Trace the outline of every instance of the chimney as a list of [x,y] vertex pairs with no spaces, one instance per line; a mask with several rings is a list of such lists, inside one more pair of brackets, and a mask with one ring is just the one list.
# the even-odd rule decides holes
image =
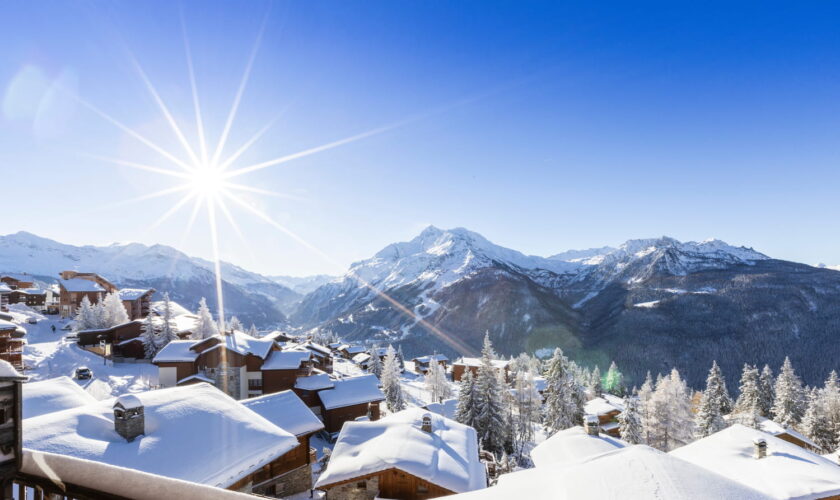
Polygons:
[[145,433],[145,425],[144,408],[141,402],[136,396],[129,395],[119,396],[113,407],[115,431],[129,442],[131,442],[138,436]]
[[754,457],[757,459],[761,459],[766,457],[767,447],[767,441],[763,438],[757,438],[753,441],[754,445]]
[[425,432],[430,433],[432,432],[432,418],[430,413],[425,413],[422,417],[421,430]]
[[593,436],[599,436],[599,418],[595,415],[586,415],[584,419],[584,428],[587,434]]

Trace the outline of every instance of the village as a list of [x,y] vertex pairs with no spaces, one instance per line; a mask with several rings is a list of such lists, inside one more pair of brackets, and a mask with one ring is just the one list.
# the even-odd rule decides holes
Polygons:
[[499,360],[487,338],[481,356],[451,359],[436,352],[406,360],[400,348],[345,343],[331,334],[297,334],[246,328],[234,317],[221,326],[203,301],[194,314],[154,289],[120,289],[94,272],[63,271],[54,283],[41,283],[24,273],[2,274],[0,325],[0,390],[4,391],[1,434],[6,498],[234,498],[245,497],[353,499],[498,498],[597,498],[630,496],[638,498],[840,498],[840,457],[837,444],[840,425],[840,385],[834,372],[821,390],[803,388],[787,363],[775,379],[770,370],[745,366],[738,398],[732,399],[716,365],[711,368],[705,390],[693,392],[674,370],[637,388],[627,388],[615,363],[604,374],[578,365],[558,351],[543,361],[527,355]]

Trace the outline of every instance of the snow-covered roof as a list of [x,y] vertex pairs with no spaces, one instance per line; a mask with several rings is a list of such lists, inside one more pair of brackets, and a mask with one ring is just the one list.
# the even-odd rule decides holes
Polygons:
[[245,406],[279,427],[296,436],[317,432],[324,428],[323,424],[294,392],[289,390],[240,401]]
[[197,316],[190,314],[185,314],[181,315],[175,316],[172,319],[172,325],[176,332],[180,333],[185,332],[192,332],[197,324],[198,318]]
[[[222,341],[200,352],[205,352],[224,347],[243,356],[250,354],[265,359],[275,344],[274,340],[268,339],[258,339],[238,330],[230,334],[219,334],[210,338]],[[194,343],[193,347],[195,347],[211,339],[205,339]]]
[[198,353],[192,350],[192,346],[196,344],[196,340],[174,340],[169,342],[166,346],[157,353],[153,360],[153,363],[172,362],[194,362],[198,356]]
[[821,448],[810,439],[802,434],[791,428],[787,428],[772,420],[762,417],[758,418],[760,430],[761,430],[774,436],[778,436],[782,434],[787,434],[799,440],[816,449]]
[[129,443],[114,431],[113,399],[28,419],[23,422],[24,447],[35,450],[56,453],[204,484],[226,487],[255,471],[298,446],[296,438],[208,384],[198,384],[157,390],[136,394],[144,407],[146,433]]
[[366,351],[365,347],[356,345],[348,345],[341,348],[339,349],[345,351],[349,354],[357,354]]
[[21,326],[13,322],[0,319],[0,331],[14,330],[17,334],[24,335],[26,334],[26,330]]
[[434,413],[438,414],[450,419],[454,419],[457,408],[458,400],[454,398],[445,400],[441,403],[429,403],[425,408],[430,411]]
[[379,388],[379,380],[374,374],[367,375],[339,380],[333,381],[334,387],[331,389],[324,390],[318,393],[324,408],[328,410],[358,404],[380,401],[384,400],[384,395]]
[[341,430],[326,470],[322,473],[315,487],[321,489],[335,483],[395,468],[456,493],[471,491],[486,487],[485,466],[480,462],[476,431],[472,428],[436,414],[431,414],[432,433],[421,430],[421,420],[426,411],[418,408],[410,408],[373,422],[347,422]]
[[317,344],[311,342],[307,342],[302,346],[310,350],[315,354],[319,356],[331,356],[332,352],[328,347]]
[[428,364],[433,360],[440,362],[449,362],[449,358],[442,354],[434,354],[432,355],[427,355],[418,357],[413,359],[412,361]]
[[357,364],[362,364],[366,362],[371,358],[369,354],[367,352],[364,352],[357,354],[352,357],[352,361]]
[[0,283],[0,293],[10,293],[12,290],[9,286],[3,283]]
[[567,464],[578,463],[629,445],[620,439],[604,434],[596,436],[588,435],[583,427],[577,426],[556,433],[535,447],[531,453],[532,460],[536,466],[558,463]]
[[25,282],[32,283],[36,281],[33,276],[27,274],[17,273],[0,273],[0,278],[10,278],[19,282]]
[[[477,367],[481,366],[482,362],[481,358],[463,357],[457,360],[453,363],[456,364],[472,367]],[[509,360],[492,360],[491,364],[496,368],[502,369],[508,366],[510,362]]]
[[[193,314],[190,311],[178,303],[174,301],[170,300],[170,311],[173,317],[176,317],[189,314]],[[155,313],[159,315],[163,315],[164,311],[165,301],[161,300],[162,301],[153,301],[150,306],[150,309]]]
[[584,408],[584,412],[585,414],[601,416],[606,415],[612,412],[620,412],[623,410],[602,397],[597,397],[585,403]]
[[63,279],[59,280],[60,285],[68,292],[105,292],[105,289],[98,283],[94,281],[81,278],[73,278],[69,279]]
[[67,376],[60,377],[36,382],[29,382],[22,385],[22,415],[24,419],[93,403],[97,400]]
[[309,350],[303,351],[292,350],[288,351],[273,351],[268,359],[262,364],[262,370],[289,370],[298,369],[303,362],[311,360],[312,354]]
[[326,374],[318,374],[305,377],[299,377],[296,379],[295,388],[303,390],[317,390],[326,389],[334,387],[333,380]]
[[622,448],[576,464],[564,464],[556,463],[501,475],[497,485],[471,493],[449,497],[453,500],[506,500],[513,499],[546,500],[633,499],[681,500],[714,500],[718,499],[767,500],[771,497],[737,482],[644,445]]
[[215,384],[214,380],[210,378],[200,374],[194,374],[177,381],[176,385],[181,385],[186,382],[189,382],[194,380],[204,382],[211,384]]
[[136,300],[147,294],[156,290],[149,288],[145,289],[129,288],[125,288],[118,291],[120,299],[124,301],[131,301]]
[[27,378],[22,375],[8,362],[4,360],[0,360],[0,379],[16,379],[23,380]]
[[[762,491],[775,498],[783,499],[815,499],[840,495],[840,468],[836,463],[798,446],[759,430],[736,424],[719,432],[672,451],[672,455]],[[754,458],[755,439],[765,439],[767,444],[766,457],[761,459]]]

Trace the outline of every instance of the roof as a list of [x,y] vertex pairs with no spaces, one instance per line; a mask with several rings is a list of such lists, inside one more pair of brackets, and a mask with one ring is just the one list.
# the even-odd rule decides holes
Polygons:
[[240,401],[245,406],[263,417],[278,427],[296,436],[317,432],[323,429],[324,425],[294,392],[289,390]]
[[[459,359],[453,364],[456,364],[473,367],[480,367],[482,362],[481,358],[475,358],[463,357]],[[510,362],[509,360],[492,360],[491,363],[496,368],[503,368],[507,367]]]
[[799,440],[816,449],[820,449],[820,446],[807,437],[793,429],[787,428],[772,420],[760,416],[758,420],[759,422],[760,430],[768,433],[774,436],[778,436],[782,434],[787,434]]
[[356,354],[361,353],[366,351],[365,347],[356,345],[348,345],[343,347],[339,349],[345,351],[349,354]]
[[327,374],[318,374],[305,377],[298,377],[294,386],[296,389],[307,390],[317,390],[333,388],[334,384]]
[[0,379],[7,379],[24,380],[27,378],[22,375],[8,362],[4,360],[0,360]]
[[22,385],[22,415],[24,419],[86,405],[97,402],[96,399],[68,377],[64,376],[56,378],[34,382],[29,382]]
[[352,357],[352,361],[357,364],[362,364],[370,360],[371,356],[366,352],[362,352],[362,353],[357,354]]
[[35,280],[33,276],[27,274],[17,273],[0,273],[0,278],[11,278],[17,281],[22,282],[34,282]]
[[[265,359],[275,344],[274,340],[268,339],[258,339],[238,330],[230,334],[220,334],[213,337],[223,341],[206,350],[208,351],[223,346],[232,351],[242,355],[250,354]],[[207,339],[195,343],[205,342]]]
[[191,349],[196,342],[195,340],[172,340],[164,348],[159,351],[153,359],[153,363],[172,362],[194,362],[199,355]]
[[60,279],[59,283],[67,292],[105,292],[105,289],[98,283],[94,281],[81,278],[72,278],[70,279]]
[[[763,491],[775,498],[796,499],[813,499],[840,495],[840,467],[835,463],[803,448],[759,430],[736,424],[719,432],[672,451],[671,455],[690,462]],[[754,459],[754,440],[760,438],[767,441],[767,456],[762,459]]]
[[412,361],[429,364],[433,359],[439,362],[443,361],[445,362],[449,362],[449,358],[442,354],[435,354],[431,355],[421,356],[413,359]]
[[115,432],[113,420],[113,399],[28,419],[23,422],[24,447],[35,450],[56,453],[204,484],[226,487],[255,471],[298,446],[297,439],[210,385],[201,384],[150,391],[134,395],[144,404],[146,434],[129,443]]
[[318,393],[324,407],[326,410],[359,404],[385,400],[384,395],[379,388],[379,380],[374,374],[367,375],[339,380],[334,381],[334,388],[325,390]]
[[310,360],[312,355],[311,351],[298,351],[293,350],[289,351],[273,351],[268,359],[262,364],[262,370],[289,370],[298,369],[302,363]]
[[457,408],[458,400],[454,398],[445,400],[441,403],[431,403],[425,406],[427,410],[450,419],[454,419]]
[[210,384],[215,384],[214,380],[210,378],[200,374],[194,374],[177,381],[176,385],[182,384],[182,383],[195,380],[197,381],[206,382]]
[[501,475],[496,486],[463,495],[448,497],[454,500],[472,500],[476,499],[497,500],[521,499],[542,500],[635,499],[679,500],[710,500],[717,499],[764,500],[771,498],[760,492],[707,470],[644,445],[622,448],[576,464],[564,464],[556,463]]
[[[171,300],[169,301],[170,307],[170,311],[173,317],[177,317],[182,315],[191,314],[191,312],[177,302]],[[163,315],[164,311],[164,307],[165,301],[162,300],[158,301],[153,301],[150,305],[150,309],[155,313],[159,315]]]
[[578,463],[609,452],[628,446],[626,442],[612,436],[601,434],[597,436],[588,435],[582,426],[576,426],[558,432],[535,447],[531,453],[532,460],[537,467],[555,463],[566,464]]
[[153,293],[156,291],[151,288],[146,289],[126,288],[118,291],[120,299],[124,301],[131,301],[136,300],[147,294]]
[[12,291],[12,289],[7,285],[3,283],[0,283],[0,293],[8,293]]
[[26,334],[26,330],[21,326],[13,322],[0,319],[0,331],[14,330],[17,334],[24,335]]
[[319,356],[332,356],[332,351],[328,347],[317,344],[311,342],[307,342],[302,346],[310,350],[315,354]]
[[395,468],[451,491],[458,493],[484,488],[486,484],[485,468],[478,458],[479,452],[476,431],[472,428],[436,414],[430,414],[432,421],[432,433],[420,429],[421,420],[426,411],[418,408],[410,408],[373,422],[359,422],[353,421],[345,423],[336,443],[328,465],[317,481],[315,488],[322,489],[332,484],[390,469]]
[[601,416],[606,415],[612,412],[621,412],[623,409],[611,403],[604,398],[600,397],[597,397],[585,403],[584,408],[584,412],[585,414]]

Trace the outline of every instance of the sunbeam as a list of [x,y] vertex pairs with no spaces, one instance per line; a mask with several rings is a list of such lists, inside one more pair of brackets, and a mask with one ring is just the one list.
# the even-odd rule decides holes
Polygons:
[[225,322],[225,318],[221,269],[221,265],[218,241],[218,236],[215,209],[215,205],[208,199],[205,203],[208,213],[208,219],[210,228],[215,276],[215,281],[217,297],[219,324],[221,331],[226,331]]
[[184,45],[193,103],[197,131],[199,142],[199,148],[202,158],[201,164],[208,164],[208,153],[204,127],[194,70],[192,55],[183,12],[183,6],[181,3],[180,8],[180,18]]
[[147,165],[125,160],[103,156],[86,153],[79,153],[82,155],[95,159],[109,163],[112,163],[137,169],[185,179],[189,179],[190,175],[186,173],[167,169],[159,167]]

